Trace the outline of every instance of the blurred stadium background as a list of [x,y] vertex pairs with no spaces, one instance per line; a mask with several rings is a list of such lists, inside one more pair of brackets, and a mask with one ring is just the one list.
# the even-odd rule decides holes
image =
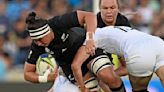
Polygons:
[[[36,11],[39,16],[43,18],[50,18],[57,15],[60,15],[66,12],[70,12],[70,11],[79,9],[83,10],[90,11],[97,13],[99,11],[98,2],[100,0],[0,0],[0,56],[0,92],[45,92],[51,87],[52,83],[42,84],[34,84],[27,82],[23,79],[23,65],[25,61],[30,47],[31,41],[26,31],[25,19],[29,11]],[[158,36],[164,39],[164,0],[119,0],[120,2],[120,12],[126,16],[129,20],[133,27],[137,28],[146,33],[153,35]],[[150,84],[149,91],[152,92],[164,92],[164,90],[161,85],[158,78],[154,76]],[[131,87],[130,85],[127,77],[123,77],[124,82],[126,85],[128,92],[130,92]]]

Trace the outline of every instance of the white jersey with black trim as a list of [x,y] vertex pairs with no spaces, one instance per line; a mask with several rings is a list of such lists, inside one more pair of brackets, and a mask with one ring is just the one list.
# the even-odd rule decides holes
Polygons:
[[142,41],[147,41],[147,39],[150,39],[150,35],[148,35],[137,30],[130,27],[122,26],[110,26],[102,28],[97,28],[95,33],[94,38],[96,42],[97,48],[101,48],[105,50],[106,52],[119,55],[120,56],[122,56],[126,55],[126,50],[131,49],[129,48],[136,46],[134,45],[142,43]]
[[149,76],[154,72],[160,68],[162,66],[164,66],[164,41],[158,37],[153,36],[139,31],[135,29],[133,29],[129,27],[119,26],[115,27],[111,26],[112,27],[99,28],[96,30],[95,35],[94,37],[97,44],[97,48],[100,48],[105,50],[106,52],[119,55],[119,56],[123,56],[125,58],[126,64],[128,71],[128,73],[134,76],[138,76],[142,77]]

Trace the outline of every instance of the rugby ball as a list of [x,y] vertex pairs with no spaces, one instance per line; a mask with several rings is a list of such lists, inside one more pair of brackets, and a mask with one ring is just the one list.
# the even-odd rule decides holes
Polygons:
[[50,69],[51,72],[55,70],[57,68],[57,64],[55,58],[50,54],[45,53],[45,54],[40,55],[36,63],[36,72],[38,75],[43,76],[47,69]]

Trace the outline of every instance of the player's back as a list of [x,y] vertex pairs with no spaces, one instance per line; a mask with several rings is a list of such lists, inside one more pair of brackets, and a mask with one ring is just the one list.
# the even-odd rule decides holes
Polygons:
[[95,38],[97,42],[97,46],[101,48],[106,50],[107,52],[114,53],[119,55],[123,55],[124,53],[124,49],[128,49],[130,47],[134,45],[135,47],[135,44],[139,44],[143,42],[143,41],[147,41],[149,38],[149,41],[152,37],[153,39],[153,37],[147,34],[141,32],[137,30],[130,27],[120,26],[107,26],[109,27],[99,28],[97,29],[95,34]]
[[125,33],[126,32],[122,31],[119,29],[113,26],[109,26],[107,27],[101,28],[97,28],[96,33],[95,31],[95,35],[94,37],[96,40],[97,47],[101,48],[108,52],[118,54],[118,55],[121,54],[120,49],[117,48],[120,48],[121,43],[123,36],[124,38]]

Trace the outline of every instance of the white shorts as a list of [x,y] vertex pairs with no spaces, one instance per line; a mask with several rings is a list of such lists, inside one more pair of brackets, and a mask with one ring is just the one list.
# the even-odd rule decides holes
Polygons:
[[53,92],[80,92],[79,88],[75,85],[70,82],[67,78],[61,75],[57,77],[54,83],[53,88]]
[[155,37],[154,39],[148,40],[144,42],[142,40],[142,43],[139,43],[134,46],[134,45],[130,47],[129,45],[129,49],[126,50],[124,54],[125,59],[127,62],[126,61],[128,71],[130,75],[142,77],[149,76],[159,68],[159,67],[164,65],[164,41],[160,39]]

